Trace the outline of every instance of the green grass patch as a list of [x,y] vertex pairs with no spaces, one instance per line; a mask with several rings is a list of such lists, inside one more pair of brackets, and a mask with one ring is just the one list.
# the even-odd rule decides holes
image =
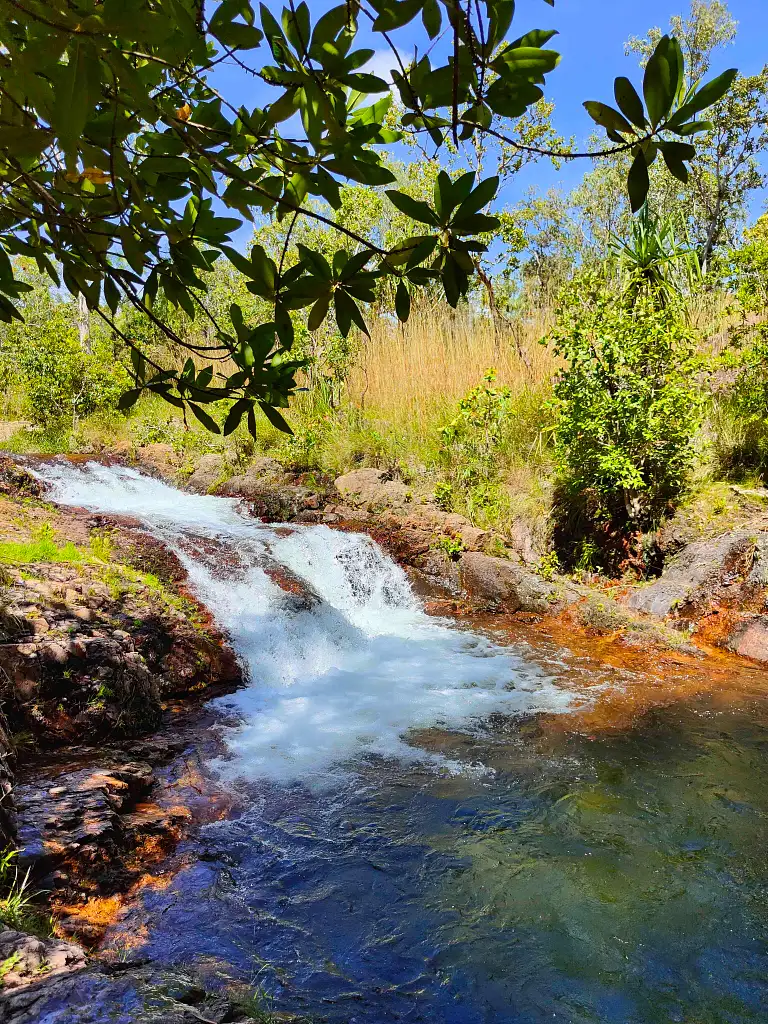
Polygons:
[[45,538],[26,541],[0,541],[0,564],[11,565],[20,565],[36,563],[82,563],[90,560],[90,556],[75,545],[69,542],[59,547],[52,538]]

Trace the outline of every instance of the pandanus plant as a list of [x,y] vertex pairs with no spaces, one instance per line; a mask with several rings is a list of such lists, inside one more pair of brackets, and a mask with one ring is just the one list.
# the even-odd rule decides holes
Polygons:
[[650,299],[658,308],[665,308],[700,281],[702,273],[698,255],[686,238],[681,241],[680,234],[687,234],[676,217],[657,215],[646,202],[632,222],[630,235],[627,241],[615,235],[610,246],[617,259],[624,279],[624,292],[628,305],[635,306],[640,298]]

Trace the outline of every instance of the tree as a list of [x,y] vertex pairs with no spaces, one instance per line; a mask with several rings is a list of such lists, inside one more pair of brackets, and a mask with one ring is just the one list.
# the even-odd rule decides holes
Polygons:
[[[722,244],[734,245],[745,219],[747,202],[751,193],[764,187],[767,179],[757,160],[768,147],[768,68],[767,64],[758,75],[737,77],[731,89],[712,109],[710,126],[698,141],[698,158],[680,195],[676,189],[669,195],[670,179],[660,180],[654,190],[656,207],[667,209],[678,202],[689,210],[689,230],[698,249],[702,266],[706,269],[716,248]],[[723,0],[692,0],[689,17],[675,16],[670,21],[671,34],[680,41],[692,81],[699,79],[709,71],[714,56],[718,50],[732,44],[736,36],[737,25]],[[643,66],[647,64],[662,35],[661,29],[651,29],[645,39],[631,38],[627,44],[627,52],[639,53]]]
[[[401,127],[440,148],[483,137],[537,153],[504,134],[504,119],[521,117],[544,97],[541,86],[560,58],[547,44],[555,33],[536,29],[514,39],[511,0],[352,0],[319,12],[293,0],[277,16],[263,3],[257,12],[250,0],[40,0],[0,0],[0,317],[14,319],[25,284],[14,277],[12,256],[29,256],[120,334],[117,311],[125,304],[146,314],[162,334],[181,348],[192,348],[153,307],[159,296],[194,320],[209,320],[215,341],[201,370],[190,356],[180,370],[155,359],[122,333],[131,351],[135,385],[122,400],[127,408],[146,388],[194,415],[211,431],[223,428],[203,406],[222,398],[232,402],[223,430],[229,432],[245,419],[254,434],[259,406],[275,426],[289,429],[278,408],[287,406],[301,362],[291,352],[294,334],[291,310],[310,307],[312,322],[321,322],[332,308],[342,334],[367,329],[361,306],[373,300],[378,279],[395,278],[398,315],[408,318],[410,291],[439,282],[453,307],[466,294],[485,244],[477,238],[499,224],[485,211],[495,197],[499,177],[439,174],[429,204],[388,188],[388,201],[419,224],[418,234],[388,250],[335,221],[342,183],[387,186],[395,181],[380,153],[400,138],[385,122],[391,100],[388,82],[364,70],[374,51],[356,45],[361,20],[393,54],[392,78],[404,111]],[[586,106],[608,133],[612,150],[632,152],[630,191],[634,208],[641,206],[648,188],[647,168],[660,152],[678,177],[696,150],[679,140],[703,129],[696,116],[724,96],[735,72],[693,90],[684,87],[683,54],[677,41],[663,36],[648,63],[643,101],[625,78],[615,84],[620,112],[595,102]],[[232,243],[232,233],[259,211],[288,221],[290,228],[303,219],[334,226],[346,240],[330,259],[307,245],[289,268],[256,245],[247,258]],[[207,306],[206,275],[221,258],[245,274],[248,289],[269,303],[270,318],[256,323],[234,302],[225,326]],[[239,67],[246,82],[258,87],[259,107],[217,90],[215,71],[223,62]],[[396,34],[420,16],[424,32],[413,61],[402,60]]]

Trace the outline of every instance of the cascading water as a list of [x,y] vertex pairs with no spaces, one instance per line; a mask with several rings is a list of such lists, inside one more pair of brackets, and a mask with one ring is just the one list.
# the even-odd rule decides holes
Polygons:
[[[129,469],[91,464],[81,467],[58,462],[38,469],[56,501],[96,511],[134,515],[172,547],[187,569],[193,589],[227,631],[246,669],[251,684],[225,703],[238,714],[240,724],[226,734],[231,757],[220,769],[238,775],[284,782],[327,783],[361,758],[372,755],[390,759],[430,760],[456,772],[463,766],[420,751],[406,739],[414,729],[475,729],[493,712],[516,714],[567,708],[572,698],[535,667],[480,636],[458,631],[423,614],[403,571],[366,536],[332,531],[325,526],[267,527],[250,520],[233,499],[189,495]],[[264,569],[268,565],[282,567],[301,580],[316,600],[292,601]],[[210,541],[216,541],[216,555],[205,549]]]
[[[38,470],[59,502],[137,517],[176,551],[200,597],[228,631],[248,672],[249,684],[229,699],[228,756],[216,767],[227,788],[236,776],[239,811],[192,832],[178,850],[177,872],[134,895],[106,944],[150,964],[154,986],[148,991],[127,973],[75,975],[68,998],[40,1011],[45,1024],[129,1024],[210,1018],[190,1005],[190,1014],[164,1016],[162,992],[184,990],[183,975],[222,987],[237,980],[273,994],[276,1008],[332,1024],[664,1024],[674,1021],[744,1024],[768,1020],[768,867],[765,855],[768,814],[768,698],[763,671],[744,667],[733,673],[732,692],[693,683],[686,698],[672,699],[660,674],[606,666],[599,655],[575,654],[531,631],[531,645],[512,648],[423,615],[403,573],[368,539],[319,527],[265,527],[247,516],[234,500],[187,495],[129,470],[53,463]],[[620,700],[636,690],[655,695],[650,712],[574,730],[564,715],[531,716],[535,708],[564,711],[587,679]],[[667,660],[663,672],[708,672]]]

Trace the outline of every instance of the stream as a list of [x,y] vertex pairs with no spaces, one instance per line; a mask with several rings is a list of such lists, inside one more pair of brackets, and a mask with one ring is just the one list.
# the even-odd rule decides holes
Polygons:
[[[764,670],[724,667],[721,688],[692,686],[617,725],[589,715],[605,694],[665,686],[638,654],[630,668],[492,620],[459,622],[426,616],[404,572],[367,537],[318,526],[266,526],[250,518],[236,500],[187,494],[129,469],[55,462],[37,468],[55,502],[136,517],[177,554],[189,575],[190,586],[228,634],[250,682],[242,690],[213,702],[222,743],[203,766],[213,785],[236,794],[231,815],[202,827],[181,844],[189,855],[167,885],[144,889],[107,936],[106,945],[219,983],[231,978],[264,989],[277,1008],[335,1024],[378,1024],[395,1021],[441,1024],[733,1024],[768,1020],[768,688]],[[105,985],[84,979],[77,1005],[50,1011],[44,1022],[130,1022],[138,1012],[130,983]],[[682,667],[681,679],[707,670]]]

